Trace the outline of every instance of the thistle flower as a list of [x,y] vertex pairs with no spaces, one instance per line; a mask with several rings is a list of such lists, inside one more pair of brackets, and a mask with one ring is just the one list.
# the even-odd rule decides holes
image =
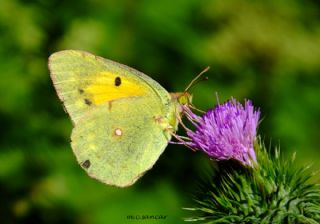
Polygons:
[[279,149],[276,148],[274,155],[270,155],[265,146],[256,135],[256,130],[261,112],[255,111],[250,101],[245,101],[244,107],[234,99],[231,100],[208,111],[202,116],[195,115],[189,107],[183,107],[184,113],[195,127],[194,132],[186,127],[188,138],[180,138],[180,142],[192,148],[201,150],[211,157],[217,160],[226,160],[231,159],[240,161],[242,164],[252,166],[259,161],[259,165],[252,169],[229,162],[219,163],[212,175],[200,182],[200,186],[194,195],[194,205],[185,209],[193,212],[193,216],[185,219],[185,221],[201,223],[273,223],[277,224],[286,223],[304,223],[313,224],[320,223],[320,185],[309,183],[313,175],[308,168],[296,168],[294,158],[288,161],[283,160],[280,156]]
[[247,100],[243,106],[233,98],[231,100],[208,111],[201,117],[193,113],[189,107],[184,107],[184,113],[191,122],[192,122],[196,129],[195,132],[187,128],[187,134],[190,139],[190,141],[183,142],[189,147],[202,150],[209,156],[217,160],[227,160],[232,159],[240,161],[242,164],[252,166],[256,161],[256,157],[253,145],[256,135],[256,131],[259,119],[260,113],[259,111],[255,111],[251,101]]

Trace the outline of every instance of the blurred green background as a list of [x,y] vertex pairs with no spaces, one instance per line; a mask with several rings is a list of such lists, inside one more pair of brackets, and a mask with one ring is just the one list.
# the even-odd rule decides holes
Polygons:
[[297,165],[303,166],[313,163],[313,169],[319,170],[320,108],[320,2],[313,0],[300,1],[296,0],[276,1],[170,0],[153,1],[147,0],[125,1],[107,0],[0,0],[0,69],[1,73],[0,90],[1,101],[0,108],[1,135],[0,152],[0,223],[139,223],[143,221],[127,220],[127,215],[167,215],[166,220],[147,220],[142,223],[179,223],[189,214],[180,208],[192,205],[191,196],[198,179],[204,172],[208,160],[202,153],[195,153],[181,146],[169,145],[153,169],[130,188],[120,189],[106,186],[88,177],[76,162],[69,143],[72,124],[57,97],[49,77],[46,58],[53,52],[64,49],[82,49],[133,67],[149,75],[171,92],[182,91],[191,79],[208,65],[212,68],[207,74],[209,81],[200,83],[192,90],[196,107],[204,109],[212,107],[216,104],[215,92],[219,93],[221,102],[233,96],[242,101],[246,98],[252,99],[255,106],[261,108],[263,120],[258,130],[267,144],[280,145],[285,156],[297,151]]

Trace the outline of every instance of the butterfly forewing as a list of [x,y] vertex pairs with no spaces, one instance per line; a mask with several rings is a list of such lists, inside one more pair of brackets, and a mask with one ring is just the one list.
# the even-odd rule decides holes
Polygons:
[[170,102],[170,96],[162,87],[153,80],[143,74],[118,63],[92,55],[92,54],[80,51],[68,50],[59,52],[50,55],[49,62],[49,66],[52,80],[58,94],[71,118],[75,123],[85,115],[85,112],[89,110],[92,106],[126,97],[143,96],[153,97],[156,101],[160,101],[158,106],[164,110],[163,113],[167,113],[167,109],[164,105]]

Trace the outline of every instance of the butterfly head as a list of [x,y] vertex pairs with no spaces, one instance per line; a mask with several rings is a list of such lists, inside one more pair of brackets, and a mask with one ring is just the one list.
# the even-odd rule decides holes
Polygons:
[[185,105],[187,106],[192,104],[192,95],[190,93],[186,92],[178,92],[176,93],[172,93],[170,94],[172,98],[173,102],[175,102],[177,104],[183,106],[181,105]]
[[172,102],[175,104],[175,117],[171,120],[170,124],[174,127],[176,127],[180,120],[178,119],[182,116],[184,109],[184,107],[188,107],[195,108],[192,103],[192,96],[189,92],[189,90],[199,82],[203,80],[207,80],[209,78],[207,77],[202,77],[203,74],[209,70],[209,67],[207,67],[192,80],[183,92],[171,93]]

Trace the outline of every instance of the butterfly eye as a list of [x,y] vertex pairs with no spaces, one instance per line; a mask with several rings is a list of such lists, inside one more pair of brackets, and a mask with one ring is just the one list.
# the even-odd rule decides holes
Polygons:
[[120,86],[121,84],[121,78],[120,77],[116,77],[115,80],[115,86]]

